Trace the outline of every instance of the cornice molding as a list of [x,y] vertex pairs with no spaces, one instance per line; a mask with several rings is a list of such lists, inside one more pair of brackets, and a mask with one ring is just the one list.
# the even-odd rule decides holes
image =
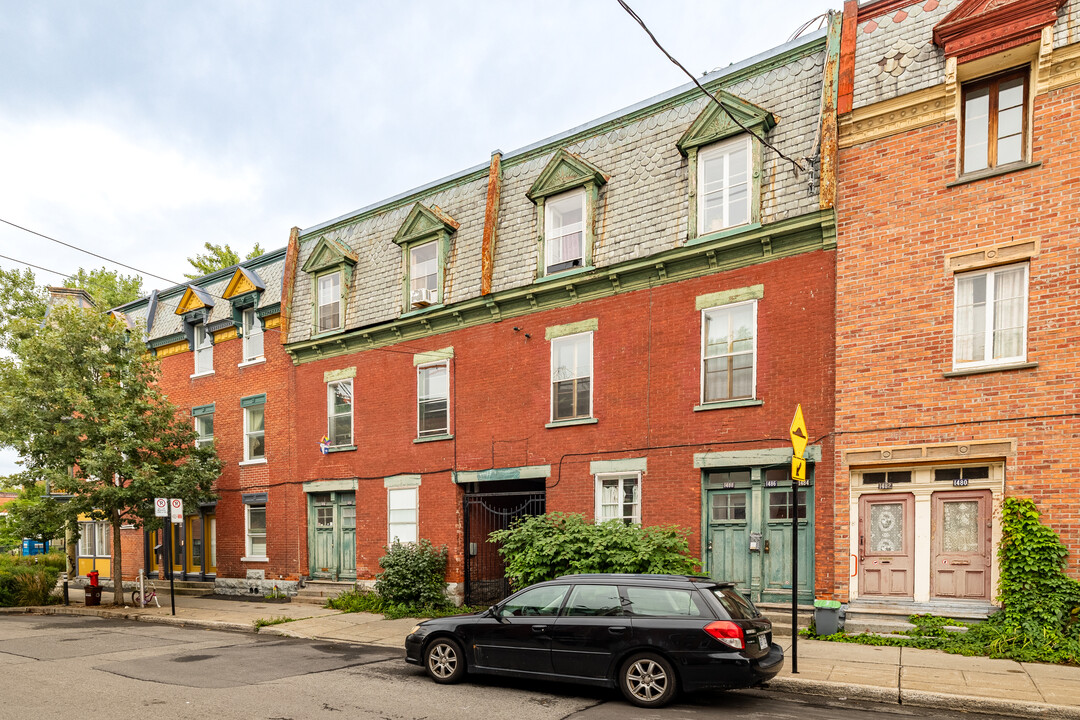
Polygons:
[[944,49],[946,57],[956,57],[959,63],[968,62],[1029,43],[1039,41],[1043,28],[1054,24],[1057,19],[1057,11],[1065,4],[1065,0],[1016,0],[986,10],[993,0],[970,0],[962,3],[933,28],[933,42]]
[[854,110],[840,119],[840,147],[845,148],[938,123],[948,119],[951,106],[945,83]]
[[1046,90],[1050,91],[1060,89],[1080,82],[1080,42],[1055,49],[1049,62],[1049,69]]

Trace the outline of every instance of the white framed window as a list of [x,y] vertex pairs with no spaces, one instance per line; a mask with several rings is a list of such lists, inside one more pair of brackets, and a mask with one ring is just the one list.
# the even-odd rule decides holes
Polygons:
[[208,444],[212,444],[214,439],[214,414],[210,413],[194,417],[197,436],[196,443],[196,447],[201,447]]
[[698,234],[702,235],[749,223],[751,219],[750,198],[752,175],[752,155],[749,135],[744,135],[710,145],[699,152],[697,164],[698,170]]
[[756,318],[757,300],[732,304],[702,310],[702,362],[701,381],[702,403],[755,398],[756,382]]
[[244,461],[251,461],[265,459],[265,402],[244,406]]
[[595,505],[597,522],[620,520],[626,524],[641,524],[641,496],[640,492],[641,478],[640,472],[630,474],[604,474],[595,476]]
[[267,537],[266,509],[265,505],[245,504],[246,512],[245,516],[246,534],[246,551],[245,558],[250,559],[263,559],[267,557],[266,535]]
[[341,272],[338,271],[319,276],[317,280],[317,301],[316,305],[317,327],[319,332],[328,331],[340,328],[342,323],[341,312]]
[[414,307],[421,307],[433,304],[438,301],[438,241],[432,241],[414,246],[409,249],[409,272],[410,304]]
[[578,189],[548,198],[545,202],[545,228],[544,235],[545,257],[545,275],[576,267],[581,267],[584,263],[585,219],[586,197],[584,189]]
[[331,446],[351,446],[353,442],[353,383],[351,379],[328,382],[327,391],[328,435]]
[[208,332],[205,324],[201,323],[194,326],[194,338],[195,374],[207,374],[214,372],[213,363],[213,340],[212,333]]
[[107,522],[101,521],[99,522],[80,522],[80,537],[78,547],[78,553],[80,557],[111,557],[111,525]]
[[264,340],[262,324],[257,316],[255,308],[243,310],[243,362],[250,362],[264,357]]
[[444,361],[417,366],[418,432],[418,438],[449,434],[448,378],[449,372],[449,362]]
[[1014,265],[955,275],[954,330],[954,369],[1024,362],[1026,358],[1028,287],[1028,263]]
[[553,339],[551,343],[551,384],[552,422],[557,421],[591,417],[592,407],[592,366],[593,332],[586,332]]
[[388,489],[388,543],[398,539],[401,543],[409,542],[416,542],[418,538],[418,487],[409,487],[407,488],[394,488]]

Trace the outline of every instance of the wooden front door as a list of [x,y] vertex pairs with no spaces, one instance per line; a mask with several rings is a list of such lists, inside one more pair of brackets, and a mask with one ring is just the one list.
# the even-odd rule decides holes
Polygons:
[[749,545],[750,524],[748,514],[750,507],[750,487],[734,490],[710,490],[707,494],[708,531],[707,562],[709,575],[717,580],[736,583],[740,591],[751,595],[751,565]]
[[989,490],[936,492],[932,496],[933,515],[932,532],[932,595],[941,598],[990,601],[992,495]]
[[869,598],[912,597],[914,592],[914,496],[908,492],[903,494],[864,495],[860,498],[859,513],[859,596]]
[[313,577],[334,579],[356,579],[356,553],[355,536],[356,512],[354,492],[329,492],[312,494],[309,518],[311,527],[310,540],[310,570]]
[[[793,555],[792,549],[791,493],[790,488],[765,489],[765,527],[764,535],[767,551],[762,553],[764,585],[763,598],[776,601],[790,597],[791,589]],[[807,501],[810,488],[799,488],[798,493],[798,540],[799,596],[811,596],[813,591],[814,563],[814,548],[809,526]]]

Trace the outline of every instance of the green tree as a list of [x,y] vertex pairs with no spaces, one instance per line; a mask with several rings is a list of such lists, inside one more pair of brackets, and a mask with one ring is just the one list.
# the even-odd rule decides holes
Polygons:
[[[241,263],[241,258],[228,244],[220,245],[213,244],[208,241],[203,244],[207,252],[188,258],[188,262],[194,267],[197,272],[192,274],[184,274],[187,278],[193,280],[216,271]],[[244,258],[250,260],[262,255],[266,252],[257,242],[254,247]]]
[[[146,354],[138,333],[129,333],[124,324],[104,314],[63,305],[53,308],[48,321],[14,347],[12,356],[0,358],[0,445],[14,448],[20,454],[25,469],[8,480],[24,486],[49,482],[52,492],[70,494],[72,499],[60,506],[65,518],[72,521],[81,514],[112,524],[113,587],[122,588],[121,524],[154,527],[152,499],[156,497],[182,498],[190,507],[211,497],[211,487],[221,468],[212,446],[196,447],[194,427],[160,391],[158,363]],[[117,592],[114,601],[122,604],[122,593]]]
[[87,291],[94,300],[98,309],[103,311],[111,309],[135,300],[143,295],[142,280],[138,275],[125,276],[116,271],[111,271],[103,268],[87,271],[81,268],[74,274],[65,279],[64,283],[66,287],[78,288]]
[[11,343],[28,334],[45,316],[47,308],[47,290],[36,285],[34,275],[30,269],[20,270],[7,270],[0,268],[0,348],[10,347]]
[[0,517],[0,546],[18,546],[24,538],[47,541],[63,537],[67,522],[59,503],[44,500],[46,489],[44,483],[39,483],[20,488],[13,488],[20,496],[3,506],[4,511],[8,513],[6,517]]

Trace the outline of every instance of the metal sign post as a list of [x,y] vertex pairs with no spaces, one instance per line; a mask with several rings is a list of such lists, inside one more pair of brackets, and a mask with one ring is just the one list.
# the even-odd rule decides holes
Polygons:
[[798,674],[797,651],[798,623],[798,495],[801,479],[805,479],[805,464],[804,455],[808,440],[806,427],[801,408],[801,404],[797,404],[795,415],[790,426],[789,433],[793,449],[790,513],[792,526],[792,589],[791,612],[792,640],[792,674]]
[[168,503],[169,507],[170,518],[173,526],[168,528],[169,544],[169,551],[168,556],[170,587],[171,614],[175,617],[175,590],[174,579],[175,573],[173,565],[173,546],[174,538],[173,538],[175,526],[179,524],[182,529],[183,525],[183,503],[181,499],[170,499]]

